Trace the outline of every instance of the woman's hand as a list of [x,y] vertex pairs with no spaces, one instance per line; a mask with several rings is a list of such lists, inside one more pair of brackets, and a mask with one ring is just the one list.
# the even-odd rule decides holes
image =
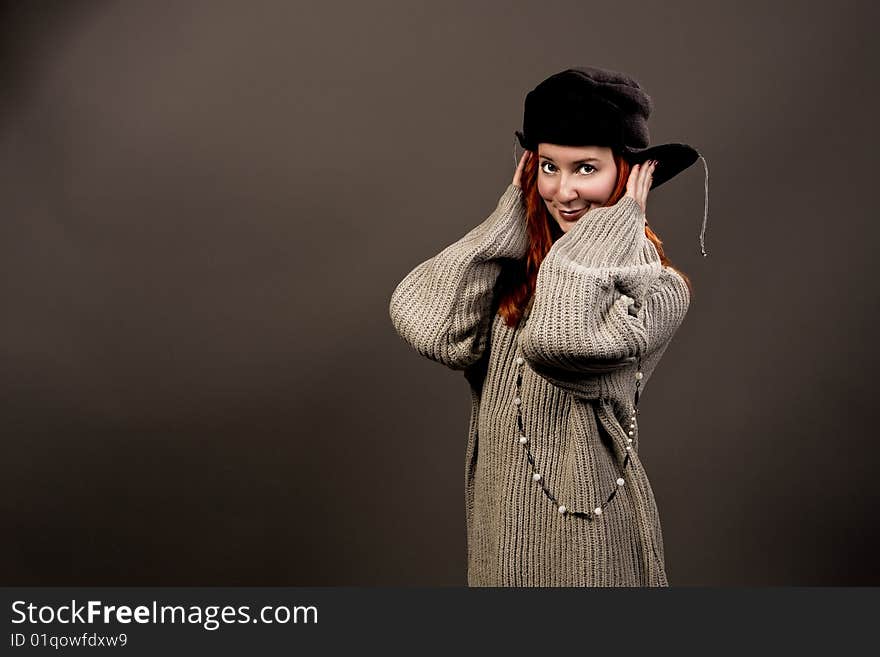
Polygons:
[[630,173],[627,183],[625,196],[629,196],[635,200],[641,207],[643,214],[646,214],[646,205],[648,192],[652,183],[652,174],[656,167],[656,160],[649,160],[641,164],[637,164],[632,167]]
[[512,184],[517,187],[521,187],[521,176],[525,165],[528,161],[532,153],[528,150],[525,150],[522,155],[519,162],[516,170],[514,174]]

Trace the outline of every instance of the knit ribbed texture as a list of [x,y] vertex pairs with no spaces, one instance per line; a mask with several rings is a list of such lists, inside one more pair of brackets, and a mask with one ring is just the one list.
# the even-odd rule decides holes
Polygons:
[[[507,326],[497,311],[496,282],[506,259],[524,258],[528,244],[522,190],[510,184],[492,214],[468,234],[410,272],[393,292],[388,310],[396,330],[420,354],[464,373],[470,385],[472,405],[466,452],[465,479],[469,585],[474,586],[667,586],[660,520],[653,492],[638,455],[639,420],[631,420],[637,368],[641,362],[641,392],[688,310],[689,296],[684,279],[661,264],[656,249],[644,234],[645,218],[636,201],[627,196],[612,207],[592,209],[555,243],[540,266],[533,306],[515,330]],[[536,466],[558,501],[570,510],[589,511],[607,499],[622,474],[626,480],[604,512],[593,521],[560,512],[532,478],[532,470],[518,436],[515,401],[517,356],[523,356],[521,392],[522,419]]]
[[521,190],[511,184],[499,201],[495,210],[485,221],[431,259],[418,266],[399,284],[392,297],[390,305],[391,319],[400,335],[422,355],[455,369],[463,369],[477,360],[486,348],[493,289],[501,269],[500,258],[523,258],[527,252],[528,240]]

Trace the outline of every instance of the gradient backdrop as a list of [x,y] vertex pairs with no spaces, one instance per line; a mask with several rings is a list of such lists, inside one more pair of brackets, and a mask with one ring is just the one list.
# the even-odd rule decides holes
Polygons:
[[700,257],[698,237],[703,210],[703,171],[699,163],[649,196],[648,213],[672,261],[695,282],[693,306],[642,398],[642,453],[660,507],[671,585],[880,585],[875,386],[878,313],[876,179],[877,53],[874,3],[866,2],[411,2],[5,2],[0,16],[3,101],[0,105],[0,304],[0,403],[2,442],[0,581],[8,585],[465,585],[464,462],[469,396],[464,376],[418,356],[396,335],[388,317],[389,295],[406,273],[488,217],[513,174],[513,131],[521,126],[523,96],[542,79],[570,65],[595,65],[632,73],[653,97],[652,142],[687,141],[702,150],[711,170],[707,258]]

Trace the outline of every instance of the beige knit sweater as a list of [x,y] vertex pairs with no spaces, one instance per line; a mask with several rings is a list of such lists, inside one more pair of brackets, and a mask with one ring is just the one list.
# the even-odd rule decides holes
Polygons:
[[390,317],[399,335],[422,355],[464,373],[470,387],[472,403],[465,467],[468,580],[470,586],[668,586],[660,521],[652,489],[638,455],[638,412],[634,405],[636,386],[641,393],[687,311],[690,299],[685,281],[671,269],[662,266],[656,249],[644,233],[645,217],[636,200],[626,196],[613,206],[591,210],[555,243],[540,266],[532,308],[515,329],[508,327],[497,313],[496,283],[504,264],[525,257],[528,243],[522,190],[511,183],[488,218],[457,241],[411,271],[397,286],[390,300]]

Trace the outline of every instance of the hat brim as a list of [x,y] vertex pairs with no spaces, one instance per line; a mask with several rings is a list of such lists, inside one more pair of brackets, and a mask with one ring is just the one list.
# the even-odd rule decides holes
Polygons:
[[650,159],[657,159],[657,165],[653,173],[651,189],[655,188],[677,175],[692,165],[699,158],[698,151],[689,145],[681,143],[669,143],[649,147],[644,149],[626,149],[622,151],[623,157],[631,164],[638,164]]

